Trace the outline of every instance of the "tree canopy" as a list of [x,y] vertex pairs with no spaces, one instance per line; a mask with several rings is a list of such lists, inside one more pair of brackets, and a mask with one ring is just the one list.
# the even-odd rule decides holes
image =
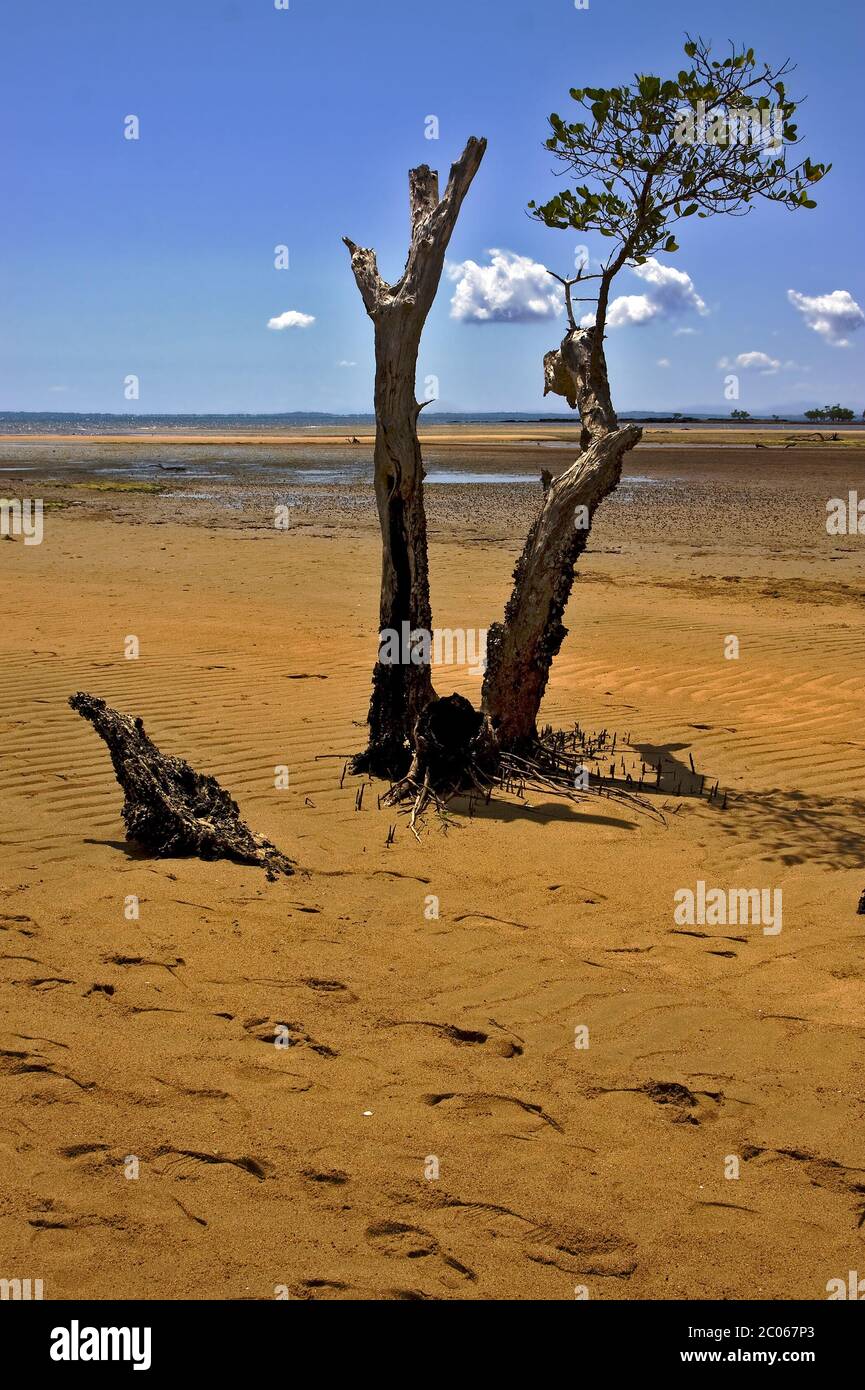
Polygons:
[[854,419],[854,411],[837,403],[823,408],[816,408],[805,412],[805,418],[815,421],[849,421]]
[[606,88],[572,88],[569,94],[580,111],[571,122],[553,112],[546,147],[555,155],[560,173],[573,176],[574,186],[564,188],[543,204],[529,203],[530,213],[550,227],[598,234],[615,242],[599,276],[578,275],[576,279],[599,279],[598,324],[603,331],[610,280],[625,264],[641,265],[654,253],[679,250],[673,227],[684,218],[746,214],[759,199],[792,209],[816,207],[811,189],[832,167],[789,154],[800,145],[795,118],[800,101],[789,96],[784,79],[792,69],[788,60],[776,67],[758,60],[752,48],[731,46],[728,56],[714,59],[708,41],[688,38],[683,49],[691,65],[669,78],[637,73],[631,85]]

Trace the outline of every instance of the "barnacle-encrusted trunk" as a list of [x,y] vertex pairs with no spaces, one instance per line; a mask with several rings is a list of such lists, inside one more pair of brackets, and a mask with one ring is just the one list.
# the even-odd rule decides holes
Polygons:
[[71,707],[92,724],[109,749],[116,778],[125,795],[122,816],[127,828],[127,838],[158,856],[175,855],[195,855],[207,860],[223,858],[264,867],[269,878],[293,872],[292,862],[267,839],[252,832],[240,818],[239,807],[214,777],[199,774],[183,759],[163,755],[146,735],[142,720],[121,714],[98,698],[80,691],[68,699]]
[[[382,539],[382,568],[378,633],[395,632],[405,657],[404,633],[431,633],[432,624],[428,577],[427,538],[423,493],[423,466],[416,424],[423,405],[415,400],[415,378],[421,333],[440,281],[445,254],[463,201],[483,157],[486,141],[472,137],[451,170],[447,188],[440,200],[438,174],[424,165],[410,171],[411,244],[403,277],[392,286],[379,275],[374,251],[345,239],[357,285],[375,329],[375,489]],[[367,751],[355,760],[355,768],[394,778],[403,776],[410,763],[417,719],[434,696],[429,663],[429,640],[415,651],[423,660],[382,661],[381,654],[374,667],[368,720],[369,740]]]
[[552,664],[568,631],[561,621],[574,583],[574,567],[587,542],[591,519],[598,505],[616,485],[621,474],[622,456],[639,441],[641,432],[638,426],[630,425],[597,438],[571,468],[550,485],[514,572],[514,585],[502,622],[490,626],[487,643],[487,667],[483,688],[483,708],[490,721],[498,747],[513,750],[531,742],[536,734],[536,721]]
[[532,526],[514,573],[514,586],[502,621],[489,628],[482,706],[498,748],[508,751],[528,745],[537,737],[537,718],[552,664],[568,631],[561,621],[574,583],[574,566],[586,546],[595,509],[620,481],[623,455],[637,444],[643,432],[635,425],[620,427],[612,405],[603,348],[594,328],[571,329],[558,349],[545,355],[545,391],[565,395],[573,409],[579,407],[582,426],[581,455],[567,471],[546,487],[540,511]]

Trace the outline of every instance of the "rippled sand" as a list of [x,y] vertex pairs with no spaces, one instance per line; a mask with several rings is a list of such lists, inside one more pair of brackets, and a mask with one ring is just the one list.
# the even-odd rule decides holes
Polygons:
[[[361,745],[375,638],[379,552],[367,449],[357,450],[357,481],[304,483],[296,473],[333,467],[332,454],[304,445],[293,465],[193,455],[206,478],[141,471],[103,445],[71,459],[58,444],[0,491],[47,499],[43,545],[0,541],[5,620],[0,628],[0,1066],[3,1185],[0,1236],[6,1266],[44,1279],[46,1297],[270,1298],[284,1285],[295,1298],[573,1298],[577,1286],[596,1298],[825,1298],[827,1281],[861,1265],[863,945],[865,761],[862,538],[826,535],[825,500],[865,486],[862,464],[827,450],[637,450],[621,491],[601,509],[566,618],[570,629],[543,710],[554,724],[615,729],[629,764],[663,757],[668,777],[651,799],[666,823],[612,805],[502,796],[410,835],[405,818],[377,808],[379,787],[342,774],[345,757]],[[298,859],[303,872],[275,884],[236,864],[151,860],[123,842],[119,794],[104,747],[64,702],[82,688],[142,717],[157,743],[221,778],[252,825]],[[430,485],[428,490],[435,624],[484,628],[500,616],[539,484]],[[672,894],[697,883],[783,890],[783,927],[676,925]],[[551,466],[552,449],[463,446],[460,455],[428,448],[427,467],[526,474]],[[689,759],[728,793],[726,810],[690,793]],[[438,669],[436,687],[478,696],[479,679],[460,668]],[[154,482],[160,491],[95,491],[89,483]],[[274,529],[274,506],[288,503],[291,529]],[[275,790],[274,768],[289,765],[289,790]],[[139,659],[123,659],[128,635],[139,637]],[[739,637],[739,660],[723,659],[728,636]]]

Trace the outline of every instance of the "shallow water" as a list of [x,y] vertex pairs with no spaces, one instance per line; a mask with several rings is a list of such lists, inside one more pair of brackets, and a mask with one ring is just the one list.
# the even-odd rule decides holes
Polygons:
[[447,472],[440,471],[428,473],[425,480],[427,484],[507,484],[511,483],[526,484],[538,484],[540,480],[538,474],[512,474],[501,472],[476,472],[459,470]]

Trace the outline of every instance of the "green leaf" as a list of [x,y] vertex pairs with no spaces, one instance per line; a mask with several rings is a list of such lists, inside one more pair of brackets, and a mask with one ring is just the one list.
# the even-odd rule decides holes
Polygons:
[[[670,254],[680,248],[670,229],[677,219],[696,215],[703,220],[727,209],[742,211],[759,199],[790,208],[814,208],[811,189],[832,166],[788,157],[787,150],[799,139],[795,119],[797,103],[787,98],[783,83],[761,76],[768,68],[754,59],[754,49],[727,49],[724,63],[714,60],[705,41],[687,39],[684,49],[695,68],[678,70],[678,80],[638,72],[626,86],[570,88],[570,97],[579,103],[581,120],[568,125],[557,112],[550,117],[545,148],[572,179],[571,186],[542,205],[530,204],[531,216],[551,227],[597,233],[630,250],[629,264],[640,264],[662,249]],[[722,158],[717,146],[677,144],[672,137],[684,114],[700,100],[741,113],[753,108],[780,113],[785,146],[769,150],[749,144],[730,146]],[[639,197],[646,173],[654,177],[648,199]]]

